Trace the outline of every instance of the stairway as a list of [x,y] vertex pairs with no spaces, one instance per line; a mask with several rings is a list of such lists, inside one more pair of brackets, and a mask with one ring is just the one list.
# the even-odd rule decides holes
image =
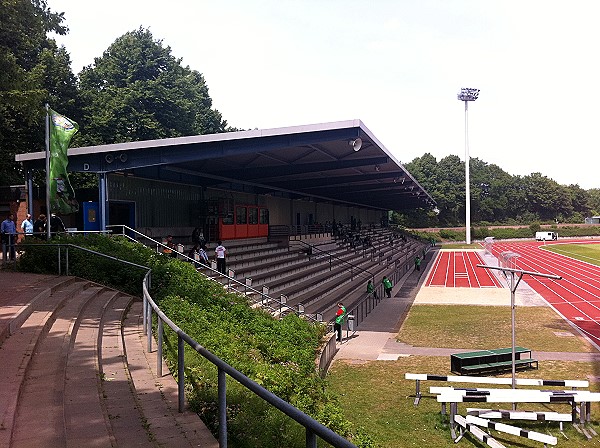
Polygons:
[[156,353],[146,353],[146,338],[142,332],[141,302],[136,298],[79,278],[17,273],[2,270],[0,274],[0,282],[3,286],[0,301],[0,446],[13,448],[46,447],[186,447],[218,447],[218,442],[193,412],[178,413],[177,385],[164,364],[162,378],[156,376]]

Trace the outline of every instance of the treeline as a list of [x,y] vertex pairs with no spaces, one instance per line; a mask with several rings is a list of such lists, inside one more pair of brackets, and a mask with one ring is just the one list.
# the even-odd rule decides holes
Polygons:
[[[24,181],[22,169],[14,160],[15,154],[45,150],[45,103],[80,124],[80,132],[73,138],[72,146],[83,146],[224,132],[232,129],[213,106],[203,74],[182,64],[160,40],[155,40],[149,30],[140,28],[123,35],[77,75],[72,72],[70,56],[65,47],[58,47],[54,39],[48,37],[49,33],[66,34],[69,30],[64,24],[64,13],[55,13],[48,8],[46,0],[0,0],[0,158],[0,186],[19,184]],[[85,186],[85,176],[76,176],[71,180],[79,187]]]
[[[473,226],[530,224],[535,222],[544,223],[584,223],[585,218],[600,214],[600,189],[585,190],[577,185],[562,185],[538,172],[525,176],[512,176],[496,165],[488,163],[473,157],[470,162],[471,220]],[[428,153],[404,165],[407,169],[429,193],[437,203],[437,209],[433,210],[418,209],[405,213],[394,213],[393,222],[409,227],[449,227],[465,225],[465,164],[457,155],[451,155],[438,160]]]

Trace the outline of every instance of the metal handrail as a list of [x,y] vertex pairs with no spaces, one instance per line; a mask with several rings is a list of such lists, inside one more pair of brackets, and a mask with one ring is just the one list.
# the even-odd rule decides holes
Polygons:
[[311,252],[316,249],[319,252],[323,254],[329,258],[330,268],[331,271],[331,263],[332,265],[331,258],[335,259],[342,263],[350,266],[351,270],[351,279],[353,276],[352,269],[355,269],[370,276],[372,281],[374,281],[374,274],[369,271],[361,267],[339,257],[331,253],[332,252],[325,251],[315,246],[300,240],[294,240],[289,243],[300,243],[308,247]]
[[142,283],[143,297],[143,325],[144,333],[147,337],[148,352],[152,352],[152,312],[156,313],[158,319],[157,330],[157,376],[162,377],[162,352],[164,323],[176,333],[178,338],[177,351],[178,412],[183,412],[185,403],[185,368],[184,353],[185,343],[218,368],[218,388],[217,393],[219,421],[219,448],[227,448],[227,418],[226,383],[228,375],[259,397],[291,418],[306,429],[306,448],[317,448],[317,436],[337,448],[357,448],[354,444],[260,385],[212,353],[188,335],[171,320],[164,313],[153,300],[149,292],[151,281],[151,268],[134,263],[72,244],[68,243],[24,244],[20,246],[58,246],[59,252],[59,276],[61,272],[61,262],[60,247],[66,247],[66,276],[69,270],[68,255],[69,248],[73,248],[135,267],[147,270]]
[[[225,277],[227,280],[227,287],[243,294],[247,297],[249,292],[259,295],[260,299],[253,301],[273,314],[283,315],[283,311],[290,311],[299,316],[302,316],[312,322],[321,322],[318,314],[313,315],[304,313],[301,309],[286,304],[277,299],[270,296],[263,291],[260,291],[232,277],[218,271],[209,266],[203,265],[204,268],[209,270],[218,277]],[[117,228],[118,227],[122,228],[122,233],[113,233],[113,235],[120,235],[138,243],[139,241],[124,232],[126,230],[131,232],[156,244],[157,250],[161,247],[165,249],[173,250],[174,249],[140,232],[125,225],[110,225],[109,227]],[[180,256],[197,266],[199,263],[195,260],[181,252],[175,251]],[[202,273],[209,280],[217,282],[217,280]],[[232,283],[243,289],[243,292],[233,287]],[[276,306],[268,305],[275,302]]]

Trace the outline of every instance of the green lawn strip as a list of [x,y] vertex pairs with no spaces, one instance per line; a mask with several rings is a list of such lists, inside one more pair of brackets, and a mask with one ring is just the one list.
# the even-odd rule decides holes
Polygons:
[[474,242],[470,244],[462,243],[447,243],[445,242],[441,245],[441,249],[456,250],[471,250],[475,249],[478,250],[482,249],[482,245],[478,242]]
[[[450,305],[413,305],[410,310],[397,337],[399,341],[415,346],[466,349],[488,349],[511,347],[511,307]],[[577,334],[574,329],[549,307],[517,307],[516,312],[516,344],[536,351],[591,352],[596,351],[588,342]],[[563,336],[568,333],[575,336]]]
[[582,261],[596,265],[600,265],[600,244],[594,243],[595,244],[549,244],[541,248],[546,250],[570,257]]
[[[414,407],[415,382],[403,379],[406,372],[416,373],[449,374],[450,360],[444,357],[412,356],[394,361],[376,361],[359,364],[336,361],[330,370],[328,377],[331,389],[340,397],[340,403],[345,413],[351,421],[364,427],[379,446],[387,448],[424,447],[482,446],[473,442],[474,438],[466,438],[457,444],[451,440],[447,417],[440,416],[441,406],[429,392],[429,386],[476,387],[472,384],[451,383],[428,381],[421,384],[423,397],[419,406]],[[586,379],[588,375],[600,376],[599,367],[593,363],[578,362],[545,361],[540,363],[540,369],[517,373],[518,378],[567,379]],[[558,438],[558,447],[573,448],[598,446],[598,438],[588,441],[569,424],[565,424],[564,431],[568,439],[561,435],[557,422],[505,421],[505,423],[523,428],[553,435]],[[507,446],[536,447],[539,443],[491,430],[492,435]],[[520,404],[518,410],[570,412],[570,406],[563,404]],[[459,404],[459,414],[465,415],[467,407],[496,408],[510,409],[510,404],[479,403]],[[592,427],[599,433],[600,406],[596,402],[592,406]],[[599,391],[599,383],[591,383],[590,391]]]

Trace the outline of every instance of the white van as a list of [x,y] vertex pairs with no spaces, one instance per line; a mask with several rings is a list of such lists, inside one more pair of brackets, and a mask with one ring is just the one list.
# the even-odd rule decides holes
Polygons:
[[557,240],[558,236],[556,232],[553,232],[543,231],[541,232],[536,232],[535,237],[537,241],[553,241]]

